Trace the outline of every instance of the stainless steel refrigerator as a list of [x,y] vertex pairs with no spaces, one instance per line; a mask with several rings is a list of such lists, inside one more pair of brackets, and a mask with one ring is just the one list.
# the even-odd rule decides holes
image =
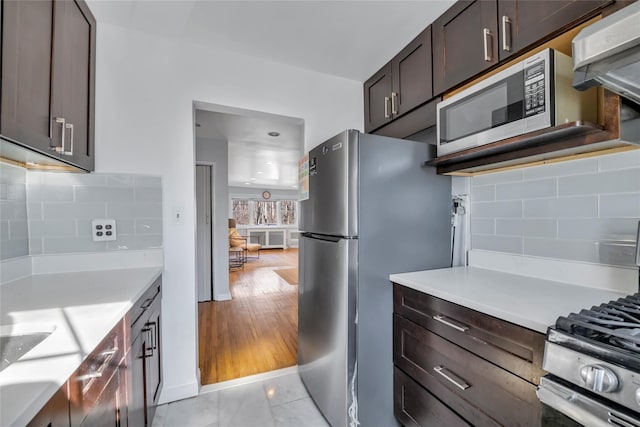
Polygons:
[[423,162],[433,157],[434,147],[429,144],[370,135],[349,129],[311,150],[309,157],[309,198],[301,202],[301,216],[299,306],[298,360],[300,375],[313,400],[333,427],[356,426],[356,420],[364,427],[388,427],[398,425],[393,416],[392,289],[388,276],[393,273],[449,267],[451,254],[451,181],[449,177],[436,175],[434,168],[422,166]]

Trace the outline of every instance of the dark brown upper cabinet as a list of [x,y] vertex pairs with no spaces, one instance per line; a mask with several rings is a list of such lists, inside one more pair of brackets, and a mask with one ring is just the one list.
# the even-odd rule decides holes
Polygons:
[[0,111],[0,133],[2,138],[88,171],[94,170],[94,107],[96,22],[86,4],[82,0],[67,1],[38,0],[32,1],[2,0],[2,69]]
[[440,94],[488,68],[498,63],[498,42],[497,5],[495,0],[466,0],[457,2],[433,23],[433,82],[435,94]]
[[364,84],[365,116],[365,132],[370,132],[400,117],[408,112],[430,100],[433,96],[432,77],[431,30],[430,25],[412,41],[388,63],[368,80]]
[[613,2],[613,0],[566,0],[562,1],[552,0],[537,1],[523,0],[498,0],[499,39],[498,48],[501,61],[573,23],[588,17],[603,7]]

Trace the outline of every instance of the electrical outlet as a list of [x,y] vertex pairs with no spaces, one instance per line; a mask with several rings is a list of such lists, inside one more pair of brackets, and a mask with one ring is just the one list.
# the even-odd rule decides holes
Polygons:
[[94,219],[92,222],[92,233],[93,241],[112,241],[116,240],[116,221],[112,219]]

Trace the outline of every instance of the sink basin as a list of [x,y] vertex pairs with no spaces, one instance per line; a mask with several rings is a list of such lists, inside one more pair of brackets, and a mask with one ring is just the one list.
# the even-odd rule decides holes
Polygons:
[[0,372],[19,359],[49,336],[55,328],[49,325],[33,324],[19,324],[17,325],[8,325],[0,327]]

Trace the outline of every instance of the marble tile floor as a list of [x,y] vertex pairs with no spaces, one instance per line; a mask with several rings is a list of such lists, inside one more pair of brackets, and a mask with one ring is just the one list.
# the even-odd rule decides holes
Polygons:
[[217,390],[202,392],[199,396],[158,406],[152,427],[322,427],[330,427],[309,396],[296,371],[272,378],[258,380],[245,384],[237,385]]

